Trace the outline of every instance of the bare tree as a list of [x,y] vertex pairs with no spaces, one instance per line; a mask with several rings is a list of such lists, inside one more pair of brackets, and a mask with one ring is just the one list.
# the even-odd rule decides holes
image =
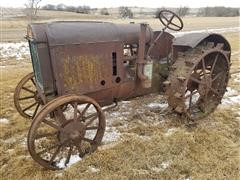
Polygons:
[[102,8],[100,13],[102,14],[100,15],[110,15],[107,8]]
[[122,18],[133,18],[133,12],[131,11],[132,10],[127,7],[119,7],[119,13]]
[[40,9],[39,3],[43,0],[28,0],[26,4],[25,2],[25,8],[26,12],[25,10],[27,16],[30,20],[31,22],[32,20],[32,19],[36,17],[39,7]]

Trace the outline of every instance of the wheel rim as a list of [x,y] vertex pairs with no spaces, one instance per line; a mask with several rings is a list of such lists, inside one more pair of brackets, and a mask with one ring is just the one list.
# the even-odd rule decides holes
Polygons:
[[204,41],[196,47],[183,52],[179,52],[170,70],[168,79],[165,83],[166,87],[166,93],[168,97],[168,103],[170,108],[175,112],[181,115],[186,115],[189,119],[194,120],[200,119],[205,117],[214,111],[219,103],[221,103],[221,100],[226,90],[227,85],[229,77],[229,51],[224,51],[223,48],[224,46],[220,43],[216,43],[212,42]]
[[219,52],[213,52],[206,55],[202,58],[200,60],[194,68],[190,74],[188,79],[186,82],[186,86],[184,98],[184,102],[186,107],[188,116],[193,119],[197,119],[206,115],[207,115],[213,111],[221,101],[226,89],[228,79],[228,75],[229,67],[228,62],[225,56]]
[[100,145],[105,129],[105,118],[100,106],[93,100],[85,96],[70,96],[66,97],[60,97],[46,105],[42,111],[35,118],[29,131],[28,138],[28,148],[33,159],[46,168],[53,169],[60,169],[68,166],[71,162],[71,158],[75,157],[81,158],[90,153],[96,150],[97,146]]
[[36,115],[38,111],[43,103],[37,92],[35,78],[33,73],[30,73],[21,80],[17,86],[14,93],[14,103],[17,110],[20,114],[22,116],[26,118],[30,118],[33,119]]

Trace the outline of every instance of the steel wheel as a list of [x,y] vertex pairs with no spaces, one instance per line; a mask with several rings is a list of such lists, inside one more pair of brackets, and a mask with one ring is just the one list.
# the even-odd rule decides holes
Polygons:
[[207,50],[202,55],[202,51],[193,51],[177,59],[174,65],[177,68],[173,71],[172,71],[169,77],[169,82],[172,82],[167,89],[168,98],[168,102],[175,112],[187,115],[191,119],[199,119],[204,117],[208,115],[215,110],[217,106],[220,102],[226,90],[227,84],[229,77],[229,61],[224,51],[214,48],[213,49]]
[[71,164],[71,158],[80,158],[96,150],[96,149],[100,144],[104,134],[105,128],[105,116],[100,106],[91,98],[84,96],[67,95],[57,98],[45,105],[41,111],[37,115],[33,121],[28,136],[28,149],[34,160],[44,167],[54,170],[63,168]]
[[194,69],[192,73],[191,73],[187,82],[187,87],[185,90],[185,104],[187,109],[187,113],[190,118],[196,119],[205,116],[214,111],[217,106],[221,101],[226,89],[228,78],[229,67],[228,62],[224,55],[219,52],[213,52],[208,54],[201,59]]
[[22,116],[26,118],[34,118],[36,115],[40,107],[43,103],[37,92],[35,78],[33,73],[29,73],[31,74],[26,75],[19,83],[16,88],[14,94],[14,103],[17,110],[20,114]]

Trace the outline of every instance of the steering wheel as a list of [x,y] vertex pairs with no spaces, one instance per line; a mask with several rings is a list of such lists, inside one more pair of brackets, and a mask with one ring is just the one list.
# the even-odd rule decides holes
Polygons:
[[[183,27],[183,22],[181,18],[175,13],[169,10],[161,10],[159,13],[159,19],[161,22],[165,27],[174,31],[180,31]],[[172,21],[175,19],[177,20],[177,24],[174,22]]]

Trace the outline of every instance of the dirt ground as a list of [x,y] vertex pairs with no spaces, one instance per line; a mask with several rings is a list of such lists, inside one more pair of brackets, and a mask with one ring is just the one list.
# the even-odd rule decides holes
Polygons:
[[[0,110],[0,179],[117,179],[183,179],[187,180],[198,179],[225,179],[238,180],[240,175],[240,74],[234,74],[230,80],[228,89],[221,104],[214,113],[190,126],[185,123],[185,119],[166,111],[167,105],[165,96],[157,94],[151,94],[143,97],[139,97],[129,101],[124,101],[120,102],[118,107],[106,113],[107,127],[103,143],[97,151],[71,166],[63,170],[55,171],[45,170],[32,160],[27,150],[26,139],[31,120],[28,120],[20,116],[15,109],[13,103],[13,95],[15,87],[22,77],[32,71],[29,55],[25,55],[17,61],[15,56],[10,58],[5,57],[1,59],[0,64],[0,97],[1,101]],[[189,30],[197,30],[200,23],[202,30],[206,26],[214,28],[229,27],[235,27],[237,19],[234,18],[223,21],[209,18],[209,21],[205,19],[201,21],[184,19],[189,26]],[[231,32],[222,34],[230,41],[232,48],[232,72],[239,70],[240,62],[239,32]],[[15,25],[11,25],[10,29],[13,29]],[[24,22],[21,27],[24,28]],[[215,21],[215,25],[211,24]]]

